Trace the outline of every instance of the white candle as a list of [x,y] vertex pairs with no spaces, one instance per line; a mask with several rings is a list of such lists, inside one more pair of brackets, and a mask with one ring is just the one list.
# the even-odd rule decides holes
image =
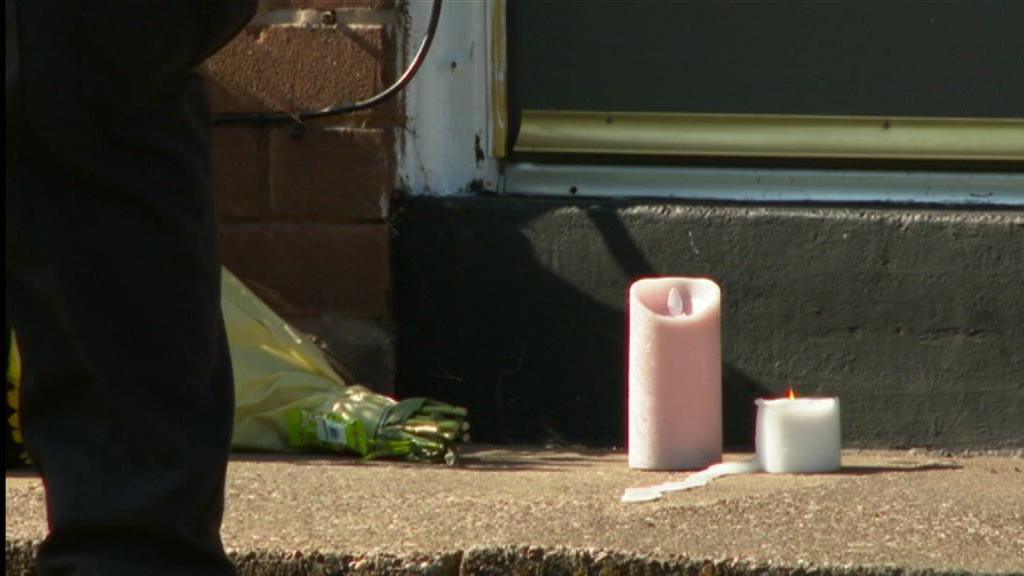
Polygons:
[[629,418],[628,459],[630,467],[645,469],[690,469],[701,468],[721,460],[722,442],[720,288],[709,279],[663,277],[638,280],[631,285],[629,295],[629,332],[628,407]]
[[837,398],[784,398],[771,400],[757,399],[756,442],[757,459],[762,470],[769,473],[798,473],[835,471],[840,468],[840,451],[841,439],[839,402]]

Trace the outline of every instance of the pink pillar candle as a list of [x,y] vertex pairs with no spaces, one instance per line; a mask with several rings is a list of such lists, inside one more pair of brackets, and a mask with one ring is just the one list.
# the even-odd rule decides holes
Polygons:
[[628,461],[631,468],[673,470],[703,468],[721,460],[722,448],[720,289],[712,280],[696,278],[664,277],[639,280],[632,284],[629,293],[628,442]]

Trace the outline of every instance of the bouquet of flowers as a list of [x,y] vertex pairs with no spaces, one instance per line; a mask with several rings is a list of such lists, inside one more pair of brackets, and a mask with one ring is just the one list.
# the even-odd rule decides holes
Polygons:
[[398,401],[358,385],[350,385],[339,375],[343,372],[323,350],[284,321],[228,271],[224,270],[222,278],[222,303],[235,376],[236,400],[233,447],[240,450],[283,451],[325,450],[354,453],[368,458],[400,457],[415,461],[456,463],[458,444],[468,439],[467,410],[428,398],[410,398]]

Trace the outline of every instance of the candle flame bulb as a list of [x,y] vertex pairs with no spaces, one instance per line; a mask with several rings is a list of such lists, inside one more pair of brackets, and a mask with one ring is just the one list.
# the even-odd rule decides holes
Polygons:
[[672,287],[669,292],[668,297],[668,307],[670,315],[675,316],[679,316],[683,314],[683,309],[684,307],[682,298],[678,291],[675,287]]
[[792,385],[788,385],[788,391],[787,398],[791,400],[796,398],[796,394],[794,389],[793,389]]

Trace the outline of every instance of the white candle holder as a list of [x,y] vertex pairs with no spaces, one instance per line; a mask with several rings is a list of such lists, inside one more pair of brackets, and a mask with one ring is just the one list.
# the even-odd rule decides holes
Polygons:
[[841,467],[841,438],[839,400],[835,398],[785,398],[781,399],[757,399],[756,444],[757,459],[761,470],[770,473],[807,473],[836,471]]

